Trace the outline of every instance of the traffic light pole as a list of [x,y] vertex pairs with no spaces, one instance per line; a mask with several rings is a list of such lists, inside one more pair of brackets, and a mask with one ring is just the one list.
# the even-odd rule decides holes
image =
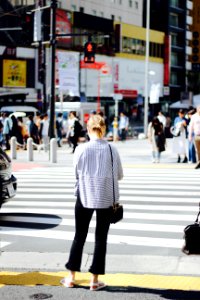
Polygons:
[[56,14],[57,4],[57,0],[51,0],[51,36],[50,40],[51,50],[51,86],[50,105],[50,116],[49,131],[49,135],[50,139],[55,137],[54,123],[55,107],[55,66],[56,46]]

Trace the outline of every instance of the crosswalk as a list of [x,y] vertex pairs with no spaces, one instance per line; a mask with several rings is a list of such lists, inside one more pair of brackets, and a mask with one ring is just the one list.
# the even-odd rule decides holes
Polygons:
[[[116,224],[112,224],[109,234],[108,243],[110,247],[110,251],[119,251],[140,252],[157,253],[159,248],[162,253],[174,253],[179,254],[183,243],[183,230],[186,225],[194,222],[198,211],[198,204],[200,197],[199,171],[194,169],[156,168],[140,168],[134,167],[124,169],[124,178],[120,183],[120,200],[124,207],[124,220]],[[0,234],[1,238],[0,249],[8,249],[14,244],[24,242],[20,239],[30,239],[31,243],[33,239],[52,240],[59,245],[59,241],[71,241],[74,236],[74,205],[75,201],[74,192],[74,172],[72,167],[57,166],[48,168],[38,168],[19,171],[15,174],[18,180],[18,189],[16,197],[4,204],[0,212],[1,229]],[[95,215],[91,222],[90,231],[87,238],[89,244],[94,241]]]

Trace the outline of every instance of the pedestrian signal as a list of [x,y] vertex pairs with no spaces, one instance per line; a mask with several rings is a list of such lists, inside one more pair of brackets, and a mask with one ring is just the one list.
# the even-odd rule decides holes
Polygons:
[[84,47],[84,62],[87,63],[94,63],[95,61],[95,44],[91,42],[87,42]]

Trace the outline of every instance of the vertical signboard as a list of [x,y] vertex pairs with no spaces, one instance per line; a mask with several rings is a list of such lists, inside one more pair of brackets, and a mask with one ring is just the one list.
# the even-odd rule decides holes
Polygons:
[[59,90],[63,92],[72,96],[79,96],[79,57],[77,53],[68,52],[62,51],[57,51],[57,62],[58,78],[58,82]]
[[[66,10],[58,9],[57,8],[56,17],[56,30],[58,34],[71,34],[72,32],[72,30],[70,18],[70,12],[64,11]],[[70,36],[63,36],[58,39],[59,44],[70,45],[72,40],[72,37]]]
[[3,87],[26,87],[26,70],[27,66],[26,65],[26,61],[18,60],[14,60],[4,59],[3,62]]
[[167,35],[165,36],[164,51],[164,86],[169,86],[170,82],[170,61],[171,45],[171,36]]

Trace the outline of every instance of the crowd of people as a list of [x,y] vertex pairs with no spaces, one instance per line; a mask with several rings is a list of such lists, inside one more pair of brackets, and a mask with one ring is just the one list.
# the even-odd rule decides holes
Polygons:
[[[44,149],[44,151],[48,151],[49,147],[49,117],[47,113],[43,114],[38,113],[34,116],[30,115],[24,119],[24,118],[15,114],[10,114],[7,112],[3,112],[0,117],[0,146],[6,150],[10,150],[10,140],[12,136],[16,137],[17,145],[22,148],[26,149],[27,139],[31,137],[35,146],[41,145]],[[62,139],[66,137],[67,141],[68,139],[69,146],[73,148],[72,152],[74,152],[77,145],[79,137],[81,136],[82,126],[76,116],[76,112],[72,111],[68,115],[68,120],[64,119],[62,113],[59,113],[57,117],[56,116],[55,128],[58,147],[62,147]]]
[[168,115],[166,116],[160,111],[157,116],[153,117],[152,121],[149,123],[148,130],[148,138],[152,146],[152,162],[160,162],[161,152],[165,151],[166,145],[166,138],[170,137],[170,134],[173,138],[172,147],[172,152],[177,155],[177,163],[197,163],[195,167],[196,169],[200,168],[200,105],[196,109],[192,107],[187,111],[180,109],[178,112],[178,114],[172,123]]
[[[152,119],[148,126],[148,138],[152,146],[152,162],[156,163],[160,163],[161,154],[166,148],[166,138],[173,138],[172,148],[172,152],[177,155],[177,163],[197,163],[196,168],[200,168],[200,105],[196,109],[192,107],[187,111],[180,109],[173,121],[168,113],[164,114],[160,111]],[[43,114],[38,113],[34,116],[30,115],[24,124],[22,117],[5,112],[0,115],[0,145],[8,151],[10,148],[10,138],[15,135],[18,145],[26,148],[26,144],[28,137],[32,138],[35,145],[42,145],[46,152],[49,148],[49,118],[47,113]],[[85,136],[86,140],[89,139],[87,134],[84,130],[77,116],[75,111],[71,111],[68,116],[68,119],[63,118],[63,114],[59,113],[56,118],[55,128],[58,147],[62,146],[63,137],[65,138],[71,148],[73,154],[78,144],[78,141],[81,136]],[[129,119],[124,112],[120,112],[119,118],[115,116],[111,124],[113,141],[125,141],[127,137],[129,128]],[[97,114],[93,111],[90,116]]]

